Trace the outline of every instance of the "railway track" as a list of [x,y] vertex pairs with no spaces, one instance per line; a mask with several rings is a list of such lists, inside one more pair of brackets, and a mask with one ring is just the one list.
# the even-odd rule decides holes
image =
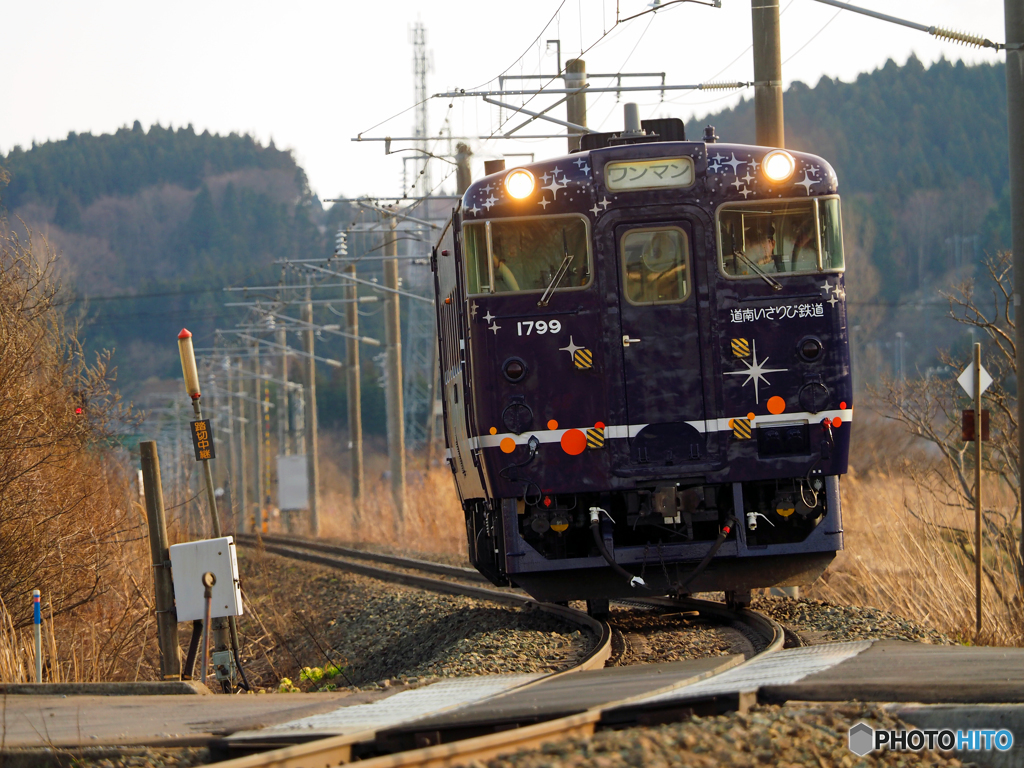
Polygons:
[[[578,672],[601,669],[612,654],[613,629],[606,621],[598,621],[584,612],[564,606],[541,603],[513,591],[478,586],[487,582],[476,570],[285,536],[240,534],[235,537],[240,546],[261,547],[268,553],[334,568],[394,583],[446,594],[461,595],[519,607],[531,606],[588,629],[598,638],[593,648],[576,666],[547,676],[517,690],[521,690]],[[486,735],[359,761],[365,766],[449,766],[529,748],[556,739],[592,734],[601,720],[604,709],[596,707],[582,713]],[[304,768],[345,764],[353,759],[355,745],[372,739],[375,734],[368,732],[323,739],[223,762],[224,768]],[[625,602],[648,608],[695,612],[704,618],[743,626],[760,641],[754,643],[756,658],[783,648],[785,640],[784,628],[770,618],[749,609],[733,610],[719,603],[699,599],[637,598]],[[735,665],[725,663],[721,669]]]

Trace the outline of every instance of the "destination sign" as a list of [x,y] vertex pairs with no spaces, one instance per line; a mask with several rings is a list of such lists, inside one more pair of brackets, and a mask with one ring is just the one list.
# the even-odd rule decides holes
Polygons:
[[604,171],[606,187],[610,190],[628,190],[673,187],[688,187],[694,184],[694,165],[691,157],[670,157],[651,160],[623,161],[610,162],[606,165]]

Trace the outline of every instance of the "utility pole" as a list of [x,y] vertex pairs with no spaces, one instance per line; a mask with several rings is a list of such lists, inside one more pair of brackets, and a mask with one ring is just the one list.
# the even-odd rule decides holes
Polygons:
[[[357,338],[359,334],[358,303],[358,284],[352,279],[345,290],[347,331],[350,335],[346,342],[348,427],[351,462],[351,495],[355,520],[360,519],[364,484],[363,465],[363,443],[361,413],[361,395],[359,343]],[[349,264],[345,269],[345,274],[354,278],[356,274],[356,264]]]
[[[1006,77],[1009,151],[1009,173],[1011,196],[1011,220],[1014,290],[1013,296],[1016,344],[1018,465],[1019,492],[1024,492],[1024,444],[1024,344],[1024,315],[1021,310],[1024,293],[1024,51],[1021,47],[1024,42],[1024,0],[1004,0],[1004,13],[1006,40]],[[1024,559],[1024,526],[1022,526],[1019,553]],[[1020,578],[1024,581],[1024,570]],[[1024,496],[1018,502],[1024,501]]]
[[784,147],[784,125],[779,8],[777,0],[752,0],[752,20],[755,96],[756,143],[761,146]]
[[456,152],[455,156],[456,164],[456,171],[457,193],[461,197],[472,183],[472,177],[470,161],[473,153],[469,146],[463,142],[459,142],[456,146]]
[[[232,388],[237,393],[239,405],[238,433],[237,444],[238,448],[237,453],[238,474],[236,486],[239,492],[239,511],[240,519],[238,525],[239,530],[244,533],[249,531],[248,522],[249,518],[247,476],[246,433],[245,427],[247,422],[245,402],[245,395],[244,378],[240,375],[236,375],[237,385]],[[243,359],[239,358],[238,363],[241,369]],[[229,366],[232,359],[229,357]]]
[[391,289],[385,296],[385,327],[387,363],[387,387],[386,394],[388,446],[392,496],[398,520],[403,521],[405,517],[405,455],[402,359],[400,317],[400,299],[397,293],[398,287],[397,216],[388,214],[389,231],[387,235],[386,255],[390,257],[383,262],[385,287]]
[[[568,97],[566,104],[567,112],[567,122],[586,127],[587,121],[586,91]],[[568,59],[566,63],[566,71],[564,77],[565,88],[584,88],[586,84],[586,76],[585,61],[581,59]],[[568,148],[569,152],[577,151],[580,147],[582,133],[569,128],[568,139]]]
[[287,455],[291,453],[290,447],[289,416],[290,412],[289,405],[289,375],[288,371],[289,361],[287,350],[287,332],[283,326],[277,330],[277,342],[281,348],[280,358],[281,362],[281,383],[279,387],[278,408],[278,454]]
[[255,510],[253,514],[253,520],[254,532],[258,534],[262,532],[263,512],[264,501],[263,496],[263,411],[261,385],[262,381],[262,373],[260,361],[259,345],[254,343],[252,348],[253,372],[254,376],[253,383],[254,403],[253,401],[255,446],[254,450],[255,466],[254,477],[254,490]]
[[318,460],[318,418],[317,413],[314,347],[313,315],[310,282],[310,278],[307,274],[306,300],[303,310],[303,319],[307,324],[305,335],[305,350],[307,354],[306,387],[307,399],[305,411],[306,427],[305,431],[306,443],[309,515],[309,527],[311,536],[319,536],[320,528],[319,467]]

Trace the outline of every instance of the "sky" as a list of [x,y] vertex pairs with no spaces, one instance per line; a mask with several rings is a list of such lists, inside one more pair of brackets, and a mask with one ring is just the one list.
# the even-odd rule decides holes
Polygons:
[[[416,195],[412,182],[411,142],[394,140],[390,156],[381,142],[352,142],[354,137],[412,137],[415,115],[412,25],[423,23],[431,63],[428,93],[497,86],[497,75],[555,74],[557,38],[563,60],[582,54],[589,73],[665,73],[668,85],[752,80],[750,0],[721,0],[721,8],[685,1],[616,25],[616,11],[622,19],[649,9],[649,0],[519,0],[513,3],[390,0],[386,2],[183,0],[174,4],[97,0],[92,3],[14,0],[4,5],[5,39],[0,51],[0,69],[5,73],[0,121],[0,153],[76,133],[107,133],[138,120],[144,125],[193,125],[197,132],[245,133],[293,152],[319,197]],[[851,13],[811,0],[780,0],[784,82],[816,83],[823,75],[848,81],[893,59],[902,65],[912,53],[927,65],[943,57],[973,63],[1003,61],[1003,53],[940,41],[928,34]],[[962,30],[1004,42],[1003,2],[990,0],[855,0],[854,4],[930,26]],[[429,99],[427,135],[490,136],[505,122],[505,131],[525,119],[484,103],[477,97]],[[752,95],[750,89],[655,93],[623,96],[640,104],[641,117],[701,117]],[[474,177],[482,174],[482,161],[508,155],[509,164],[565,153],[565,139],[541,140],[473,140]],[[613,94],[588,95],[588,126],[597,130],[620,130],[623,110]],[[441,159],[433,161],[429,176],[435,193],[454,190],[453,164]],[[562,134],[561,126],[535,121],[521,134]],[[527,109],[548,106],[561,96],[534,97]],[[429,150],[438,156],[449,153],[449,142],[434,140]],[[624,84],[653,84],[660,79],[629,78]],[[564,120],[564,105],[550,113]]]

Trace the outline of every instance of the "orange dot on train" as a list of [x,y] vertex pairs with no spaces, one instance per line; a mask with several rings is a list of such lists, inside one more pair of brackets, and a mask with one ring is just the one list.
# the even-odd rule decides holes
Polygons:
[[773,396],[768,400],[767,407],[770,413],[777,415],[782,413],[785,411],[786,405],[785,400],[779,396]]
[[505,454],[511,453],[515,450],[516,446],[514,439],[508,437],[504,437],[500,443],[500,448]]
[[495,427],[491,427],[489,431],[491,435],[493,435],[497,434],[497,428]]
[[840,404],[840,409],[845,410],[847,409],[847,403],[844,401],[843,400]]
[[599,429],[605,429],[605,425],[606,426],[604,422],[598,421],[599,422],[595,422],[594,428]]
[[552,419],[547,422],[547,426],[549,430],[558,430],[558,424],[557,420]]
[[586,448],[587,442],[585,434],[579,429],[568,429],[562,436],[560,442],[563,449],[568,455],[580,455]]
[[838,428],[840,427],[842,423],[842,419],[839,417],[834,417],[832,420],[832,424],[833,428]]
[[746,419],[753,421],[755,418],[756,414],[752,412],[748,412]]

